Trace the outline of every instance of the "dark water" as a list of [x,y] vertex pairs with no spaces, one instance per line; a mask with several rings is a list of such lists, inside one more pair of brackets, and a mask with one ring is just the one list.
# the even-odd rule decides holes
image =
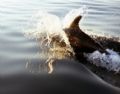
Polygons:
[[[32,15],[38,11],[44,9],[57,15],[62,18],[68,11],[74,8],[78,8],[85,4],[88,7],[87,14],[81,23],[82,27],[86,29],[90,32],[92,32],[98,35],[103,33],[107,38],[107,36],[120,37],[120,9],[119,4],[120,6],[120,1],[118,0],[111,1],[107,0],[102,1],[98,0],[65,0],[67,1],[58,0],[54,1],[50,0],[43,0],[45,1],[37,0],[0,0],[0,94],[38,94],[43,93],[41,94],[54,93],[75,93],[79,92],[83,94],[89,94],[93,93],[102,94],[120,94],[120,75],[112,72],[107,72],[95,67],[88,64],[84,65],[73,60],[60,60],[55,63],[55,68],[54,73],[50,75],[45,72],[38,73],[39,69],[39,63],[46,61],[38,58],[40,56],[36,53],[40,52],[38,44],[35,40],[30,40],[24,37],[23,31],[26,27]],[[37,71],[34,73],[30,72],[26,67],[26,63],[27,63],[30,58],[34,68],[31,69]],[[116,50],[120,52],[119,47],[120,45],[116,45]]]

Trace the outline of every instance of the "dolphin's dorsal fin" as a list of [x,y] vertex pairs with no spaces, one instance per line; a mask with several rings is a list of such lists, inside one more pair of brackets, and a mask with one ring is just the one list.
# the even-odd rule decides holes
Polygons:
[[76,17],[73,21],[70,26],[70,28],[79,27],[79,21],[81,20],[82,16],[81,17],[80,15]]

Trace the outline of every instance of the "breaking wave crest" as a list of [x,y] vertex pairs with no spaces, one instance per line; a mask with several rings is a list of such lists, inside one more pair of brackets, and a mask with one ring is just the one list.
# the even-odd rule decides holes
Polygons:
[[[65,17],[61,22],[61,19],[57,16],[55,15],[44,11],[40,11],[32,17],[32,22],[30,22],[31,25],[27,31],[26,33],[25,31],[25,36],[36,39],[40,44],[41,48],[46,48],[47,46],[48,53],[50,53],[49,57],[48,58],[62,59],[66,57],[69,57],[74,56],[74,52],[72,48],[64,31],[63,32],[63,28],[68,27],[70,27],[69,26],[74,18],[82,13],[82,15],[86,12],[85,7],[81,7],[83,8],[75,9],[71,10]],[[92,52],[94,53],[85,54],[85,58],[86,56],[88,61],[89,62],[99,67],[103,67],[111,71],[120,72],[120,55],[116,52],[112,50],[108,49],[106,50],[111,54],[107,55],[104,52],[103,54],[98,51]]]

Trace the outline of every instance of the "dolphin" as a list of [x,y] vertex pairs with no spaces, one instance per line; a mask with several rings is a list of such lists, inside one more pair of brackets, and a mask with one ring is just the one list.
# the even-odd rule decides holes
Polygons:
[[64,30],[66,34],[69,39],[70,44],[75,52],[80,53],[91,53],[96,50],[100,51],[102,53],[107,53],[105,48],[99,43],[88,35],[82,31],[82,30],[79,26],[79,21],[81,20],[82,16],[78,15],[80,16],[75,17],[75,18],[68,28],[64,28]]

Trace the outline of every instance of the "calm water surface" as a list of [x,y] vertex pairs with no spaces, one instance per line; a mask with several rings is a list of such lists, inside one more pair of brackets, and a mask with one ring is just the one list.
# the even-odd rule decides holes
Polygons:
[[[60,64],[58,63],[59,66],[56,65],[60,71],[49,77],[47,74],[40,74],[35,75],[30,73],[26,68],[26,63],[30,57],[33,62],[37,63],[42,62],[45,60],[40,60],[38,55],[35,53],[40,52],[38,45],[38,43],[34,40],[30,40],[25,37],[23,33],[24,30],[27,26],[31,18],[37,11],[42,10],[46,10],[57,15],[61,18],[63,18],[66,13],[70,10],[74,8],[78,8],[84,5],[88,7],[86,16],[84,18],[81,22],[82,27],[86,29],[87,31],[92,32],[99,35],[99,34],[103,34],[106,36],[110,36],[119,37],[120,35],[120,0],[66,0],[15,0],[0,0],[0,85],[0,94],[32,94],[29,92],[37,92],[33,94],[35,94],[41,90],[40,92],[44,92],[44,94],[46,93],[45,90],[46,89],[51,92],[45,85],[47,84],[48,87],[52,86],[57,90],[59,87],[63,89],[62,86],[64,86],[62,83],[64,82],[65,83],[65,87],[70,86],[65,90],[70,90],[70,88],[74,88],[78,90],[77,84],[80,87],[84,88],[85,85],[86,90],[83,90],[83,91],[79,88],[80,92],[82,92],[86,94],[90,93],[84,91],[88,91],[87,90],[93,92],[98,86],[97,90],[102,92],[100,93],[111,94],[116,94],[116,90],[117,91],[115,87],[110,85],[103,81],[97,76],[95,75],[82,65],[66,64],[62,63]],[[64,72],[62,76],[61,67],[63,67]],[[64,60],[60,62],[72,62],[70,61],[64,61]],[[42,87],[43,84],[43,91],[42,89],[37,87]],[[92,87],[90,86],[93,86],[93,88],[89,89],[86,88]],[[48,81],[49,80],[54,83],[53,84]],[[36,86],[33,90],[32,86]],[[25,88],[28,86],[30,86],[30,88]],[[69,87],[72,85],[73,83],[73,87]],[[67,78],[68,75],[70,79]],[[25,86],[23,89],[22,86]],[[103,91],[106,90],[106,93]],[[72,76],[76,76],[75,78]],[[99,85],[95,84],[98,83]],[[90,77],[90,79],[87,78]],[[59,68],[60,65],[60,70]],[[65,80],[64,78],[65,75]],[[72,83],[71,81],[72,78]]]

